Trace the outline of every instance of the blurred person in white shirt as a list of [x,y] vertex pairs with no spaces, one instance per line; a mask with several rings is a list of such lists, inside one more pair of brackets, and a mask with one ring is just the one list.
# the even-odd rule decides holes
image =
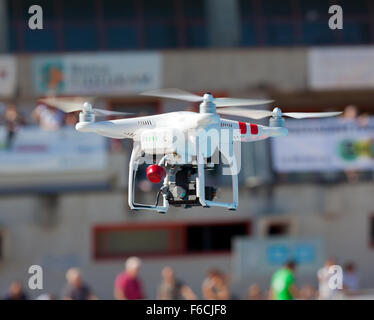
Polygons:
[[63,112],[57,109],[48,106],[43,104],[39,104],[34,110],[32,114],[32,116],[34,120],[39,125],[41,129],[51,131],[57,130],[63,126],[64,124],[65,116]]
[[332,275],[329,271],[332,266],[336,265],[335,260],[331,259],[328,259],[325,264],[322,268],[318,270],[317,274],[319,285],[319,294],[318,298],[321,300],[329,300],[336,299],[338,291],[336,289],[330,288],[330,278]]

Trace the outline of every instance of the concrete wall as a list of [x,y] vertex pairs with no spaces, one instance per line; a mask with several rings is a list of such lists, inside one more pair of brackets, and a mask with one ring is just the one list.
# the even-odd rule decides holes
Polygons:
[[167,51],[163,53],[164,61],[164,87],[177,87],[201,91],[208,90],[227,90],[231,92],[244,92],[262,87],[269,88],[275,88],[285,90],[300,90],[306,88],[307,72],[306,68],[307,64],[307,50],[302,48],[297,48],[293,49],[287,48],[273,48],[269,49],[247,49],[205,50]]
[[209,45],[213,47],[227,47],[238,46],[240,41],[240,14],[239,7],[240,5],[238,0],[233,0],[229,1],[225,0],[205,0],[205,5],[207,14],[208,33]]

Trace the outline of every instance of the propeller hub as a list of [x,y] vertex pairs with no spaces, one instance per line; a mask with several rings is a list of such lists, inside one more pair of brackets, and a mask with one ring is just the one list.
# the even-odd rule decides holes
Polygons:
[[278,107],[277,107],[273,109],[273,116],[277,118],[282,117],[282,112],[280,108]]
[[200,105],[200,113],[216,113],[216,106],[214,102],[215,99],[214,99],[213,95],[209,92],[208,92],[204,94],[202,103]]
[[83,104],[82,111],[86,113],[87,112],[92,112],[92,105],[88,102],[86,102]]
[[204,102],[213,102],[214,100],[214,99],[213,95],[209,92],[208,92],[204,94],[203,99]]

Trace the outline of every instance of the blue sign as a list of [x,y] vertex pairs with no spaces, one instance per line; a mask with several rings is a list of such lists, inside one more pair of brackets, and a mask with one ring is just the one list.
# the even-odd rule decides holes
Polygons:
[[316,237],[274,237],[266,239],[254,239],[250,237],[239,237],[234,240],[234,261],[236,272],[239,276],[248,275],[252,276],[256,274],[264,274],[269,275],[289,261],[294,261],[297,265],[298,273],[305,273],[314,274],[324,264],[325,256],[324,239]]

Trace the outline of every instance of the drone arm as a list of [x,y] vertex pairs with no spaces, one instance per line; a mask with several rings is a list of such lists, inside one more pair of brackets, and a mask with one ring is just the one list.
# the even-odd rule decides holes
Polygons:
[[262,140],[266,139],[270,137],[276,137],[287,136],[288,134],[288,129],[284,127],[271,127],[259,125],[249,124],[251,123],[245,123],[247,130],[245,133],[241,133],[241,142],[249,142]]
[[288,129],[283,127],[271,127],[249,123],[225,119],[221,119],[221,135],[225,134],[225,131],[228,135],[232,129],[232,134],[234,141],[246,142],[250,142],[262,140],[266,139],[270,137],[285,136],[288,134]]
[[107,121],[91,122],[78,122],[76,125],[76,130],[82,132],[92,132],[96,133],[105,137],[119,139],[134,138],[136,134],[137,124],[136,119],[135,121],[133,117],[128,119],[112,120]]

